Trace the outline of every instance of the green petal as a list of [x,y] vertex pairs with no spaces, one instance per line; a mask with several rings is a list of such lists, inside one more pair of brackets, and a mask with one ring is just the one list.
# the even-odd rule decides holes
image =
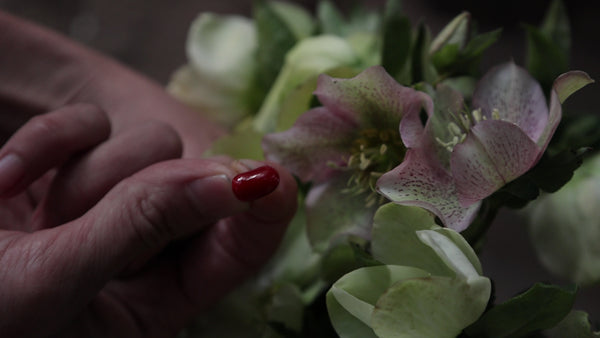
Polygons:
[[488,278],[479,277],[469,283],[462,279],[434,276],[426,278],[417,278],[400,281],[388,289],[377,302],[371,321],[372,328],[379,337],[455,337],[466,327],[477,320],[485,309],[490,295],[491,285]]
[[381,295],[391,286],[398,281],[414,278],[426,278],[430,274],[420,269],[401,266],[373,266],[359,269],[346,274],[333,285],[327,294],[327,306],[332,324],[341,337],[376,337],[369,327],[370,319],[375,305]]
[[373,222],[372,238],[371,245],[373,257],[385,264],[410,266],[422,269],[436,275],[453,276],[454,272],[443,263],[435,252],[421,241],[415,231],[422,230],[441,229],[435,223],[434,216],[429,212],[419,207],[405,206],[390,203],[379,208],[374,217]]
[[316,252],[322,252],[328,249],[331,243],[340,237],[348,235],[355,235],[365,238],[369,237],[373,214],[378,206],[367,207],[365,201],[367,194],[354,195],[349,193],[341,192],[346,188],[347,176],[342,175],[329,180],[325,183],[312,187],[306,198],[307,222],[307,233],[310,241],[313,247]]
[[578,337],[579,338],[596,338],[600,337],[600,331],[596,332],[593,332],[587,313],[583,311],[578,311],[572,310],[557,326],[549,330],[544,331],[544,336],[550,338]]
[[[451,239],[445,236],[443,232],[438,232],[430,230],[422,230],[417,232],[417,235],[420,240],[435,251],[438,257],[449,267],[456,273],[458,277],[466,279],[479,278],[479,273],[465,254]],[[470,248],[465,242],[462,246]],[[454,230],[446,229],[447,231],[451,232]]]
[[221,16],[210,13],[203,13],[192,24],[189,31],[186,47],[188,58],[192,66],[200,77],[212,82],[212,86],[221,86],[229,88],[245,89],[249,84],[255,68],[254,54],[257,47],[257,38],[255,28],[251,20],[240,16]]
[[352,66],[358,63],[358,59],[350,45],[344,39],[333,36],[317,36],[302,40],[287,53],[284,64],[275,82],[269,91],[255,119],[255,129],[265,132],[275,132],[277,121],[283,102],[293,90],[311,78],[334,68],[345,66]]

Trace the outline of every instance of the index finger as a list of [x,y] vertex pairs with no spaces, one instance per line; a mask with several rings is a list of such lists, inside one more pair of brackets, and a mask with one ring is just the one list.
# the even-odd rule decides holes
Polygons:
[[21,191],[47,171],[63,163],[75,154],[93,146],[107,139],[110,134],[110,122],[106,114],[97,107],[85,104],[77,104],[64,107],[49,113],[36,116],[30,120],[11,137],[0,151],[0,197],[9,197]]

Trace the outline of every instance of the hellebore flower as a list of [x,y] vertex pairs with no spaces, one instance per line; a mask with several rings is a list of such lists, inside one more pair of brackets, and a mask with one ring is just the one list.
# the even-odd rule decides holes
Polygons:
[[245,115],[250,113],[250,105],[248,98],[248,93],[251,89],[252,78],[256,67],[256,62],[254,58],[258,45],[257,34],[254,23],[249,19],[240,16],[224,15],[223,16],[211,13],[203,13],[194,21],[189,30],[186,43],[186,48],[188,63],[177,70],[173,75],[167,87],[168,91],[174,96],[186,104],[202,112],[213,120],[226,125],[233,125]]
[[429,117],[424,128],[417,113],[405,116],[399,128],[403,142],[408,148],[404,161],[400,165],[381,177],[377,183],[378,191],[396,203],[423,207],[438,216],[446,226],[458,231],[466,229],[475,216],[482,200],[509,182],[525,173],[537,163],[544,152],[562,116],[561,103],[574,92],[592,81],[585,73],[576,71],[564,74],[555,80],[548,109],[540,84],[523,69],[511,62],[493,68],[479,82],[473,95],[472,105],[475,109],[471,113],[465,112],[462,96],[448,87],[438,86],[434,99],[434,111],[428,111]]
[[314,247],[319,251],[327,249],[333,238],[347,234],[353,234],[368,238],[373,214],[377,208],[385,200],[374,191],[376,179],[400,163],[406,151],[398,133],[398,126],[403,116],[410,114],[418,114],[424,102],[430,102],[428,95],[400,85],[378,65],[367,69],[352,79],[336,79],[323,74],[319,78],[315,94],[323,105],[308,111],[299,117],[293,127],[286,131],[265,136],[262,144],[267,159],[283,164],[298,176],[301,181],[314,183],[306,198],[308,234]]

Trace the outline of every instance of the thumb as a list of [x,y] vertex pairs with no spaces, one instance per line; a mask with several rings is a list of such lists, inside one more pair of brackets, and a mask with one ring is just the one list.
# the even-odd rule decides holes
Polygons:
[[[188,252],[182,264],[182,285],[186,294],[200,309],[204,309],[212,305],[251,275],[269,259],[278,247],[288,225],[295,213],[297,204],[297,185],[293,177],[282,167],[273,163],[268,163],[280,173],[280,184],[273,192],[259,199],[252,201],[249,208],[243,212],[228,218],[209,228],[188,246]],[[255,161],[243,160],[236,163],[239,171],[251,173],[263,169],[265,164]]]

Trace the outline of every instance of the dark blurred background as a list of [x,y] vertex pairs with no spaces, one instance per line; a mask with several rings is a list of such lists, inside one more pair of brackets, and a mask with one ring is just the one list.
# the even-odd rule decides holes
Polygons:
[[[172,72],[185,61],[184,45],[189,24],[202,10],[220,13],[250,15],[252,4],[251,0],[183,0],[171,1],[147,0],[123,0],[117,1],[95,0],[0,0],[0,9],[31,20],[67,35],[94,49],[110,55],[162,84],[166,84]],[[501,41],[491,48],[482,64],[483,70],[495,63],[512,59],[519,64],[524,65],[524,33],[521,23],[539,24],[550,1],[546,0],[506,0],[501,2],[473,0],[404,0],[403,7],[414,25],[422,20],[429,24],[435,34],[453,17],[463,10],[469,11],[478,23],[481,31],[487,31],[500,27],[504,28]],[[495,281],[498,300],[502,301],[527,288],[537,281],[564,283],[548,274],[539,264],[529,244],[526,230],[523,223],[515,213],[503,212],[492,227],[481,257],[485,273]],[[600,16],[600,1],[579,0],[575,1],[565,1],[572,24],[572,45],[571,68],[587,71],[594,79],[600,80],[600,35],[596,27]],[[600,86],[596,84],[583,89],[575,95],[568,104],[568,109],[596,113],[600,113],[594,99],[600,98]],[[576,308],[588,311],[592,320],[597,324],[600,320],[600,286],[594,286],[579,291]],[[316,0],[295,1],[310,10],[314,9]],[[368,1],[369,6],[382,7],[385,0]],[[343,9],[349,7],[348,1],[337,1]]]

